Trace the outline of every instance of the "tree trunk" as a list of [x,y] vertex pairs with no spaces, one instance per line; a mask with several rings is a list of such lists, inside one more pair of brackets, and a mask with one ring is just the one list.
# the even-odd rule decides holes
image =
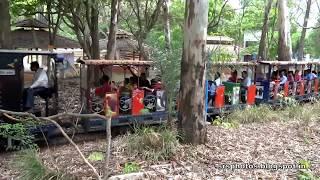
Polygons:
[[107,46],[107,53],[106,58],[109,59],[116,59],[116,36],[118,28],[117,27],[118,22],[119,6],[119,0],[112,0],[111,7],[111,19],[109,29],[108,39]]
[[10,19],[9,8],[9,4],[8,0],[0,0],[0,18],[1,16],[0,25],[0,49],[11,49],[12,47],[11,30]]
[[268,59],[267,58],[267,35],[269,28],[269,14],[272,6],[273,0],[268,0],[268,1],[265,8],[264,17],[263,27],[262,29],[261,38],[259,46],[259,50],[258,57],[264,60]]
[[170,0],[164,0],[163,8],[164,12],[164,23],[165,27],[164,25],[165,41],[165,46],[168,51],[170,51],[171,47],[171,42],[170,25],[170,19],[169,15],[170,11]]
[[179,107],[179,130],[182,137],[182,141],[186,143],[199,144],[205,143],[206,139],[206,124],[205,119],[206,115],[204,105],[205,95],[205,87],[206,61],[205,57],[208,17],[208,0],[187,0],[186,3],[185,22],[184,29],[184,46],[181,67],[181,74],[180,99],[181,104]]
[[288,12],[287,4],[287,0],[279,0],[278,3],[278,9],[279,15],[278,13],[279,28],[278,55],[278,60],[283,61],[291,61],[291,57],[290,48],[291,44],[289,44],[289,29],[287,21],[288,21],[288,17],[287,16]]
[[97,2],[93,1],[91,7],[91,25],[90,30],[91,38],[92,42],[91,40],[92,45],[91,46],[92,58],[95,59],[100,59],[100,55],[99,40],[99,12],[95,4],[93,4]]
[[307,3],[307,7],[304,19],[303,28],[301,34],[299,45],[298,52],[298,60],[302,61],[304,54],[304,47],[305,41],[304,43],[305,39],[306,33],[308,22],[310,12],[311,4],[311,0],[308,0]]

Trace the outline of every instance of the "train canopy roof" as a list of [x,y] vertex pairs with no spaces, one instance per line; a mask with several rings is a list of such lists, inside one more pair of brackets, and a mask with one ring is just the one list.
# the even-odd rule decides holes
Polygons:
[[53,56],[58,54],[59,53],[48,51],[38,51],[22,50],[14,50],[4,49],[0,49],[0,54],[12,54],[27,55],[49,55]]
[[316,64],[320,64],[320,62],[318,61],[261,61],[258,63],[268,65],[305,65]]
[[99,66],[110,65],[127,65],[144,66],[150,66],[154,63],[152,61],[148,61],[130,60],[107,60],[104,59],[100,60],[78,60],[79,63],[87,65]]
[[213,66],[257,66],[258,64],[254,62],[214,62],[209,65]]

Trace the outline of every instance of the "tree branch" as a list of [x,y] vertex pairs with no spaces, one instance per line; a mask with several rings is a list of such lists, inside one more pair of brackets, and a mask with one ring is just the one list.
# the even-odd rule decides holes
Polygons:
[[111,139],[111,116],[106,117],[98,114],[84,114],[68,113],[64,113],[51,116],[47,117],[37,117],[34,115],[29,113],[23,112],[16,112],[5,110],[0,109],[0,113],[5,114],[9,114],[13,115],[30,117],[38,121],[39,122],[43,122],[40,120],[43,120],[48,121],[52,123],[59,129],[62,134],[74,147],[83,160],[93,171],[97,179],[101,180],[101,178],[99,174],[92,164],[88,161],[79,148],[73,141],[65,132],[61,126],[55,121],[53,119],[64,117],[88,118],[99,118],[103,119],[107,121],[107,126],[106,128],[107,134],[106,163],[106,168],[108,167],[109,159],[110,159]]

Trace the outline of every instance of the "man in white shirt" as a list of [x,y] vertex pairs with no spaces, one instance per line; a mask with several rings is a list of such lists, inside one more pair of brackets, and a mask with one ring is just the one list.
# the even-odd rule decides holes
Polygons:
[[285,74],[285,71],[282,71],[280,77],[280,85],[284,85],[287,81],[288,79]]
[[243,80],[241,84],[242,86],[246,88],[251,85],[251,79],[248,75],[248,72],[247,71],[243,71],[242,74]]
[[32,110],[32,109],[34,105],[34,96],[36,96],[40,93],[47,90],[48,86],[48,77],[46,73],[43,69],[44,68],[40,68],[38,62],[32,62],[31,65],[31,71],[34,71],[35,73],[34,77],[33,78],[32,84],[29,88],[25,89],[26,97],[25,107]]

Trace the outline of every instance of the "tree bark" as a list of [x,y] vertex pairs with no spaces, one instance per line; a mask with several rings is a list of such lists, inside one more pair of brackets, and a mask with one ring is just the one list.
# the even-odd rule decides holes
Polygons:
[[278,7],[279,15],[278,13],[279,28],[278,55],[278,60],[283,61],[291,61],[291,57],[290,48],[291,44],[288,43],[292,41],[289,40],[290,37],[289,36],[288,16],[287,18],[288,11],[287,4],[287,0],[279,0],[278,3]]
[[307,2],[307,6],[305,15],[304,19],[303,28],[301,34],[299,45],[298,52],[298,60],[302,61],[304,54],[304,48],[306,32],[308,24],[309,14],[310,14],[311,2],[313,1],[309,0]]
[[12,47],[11,30],[10,19],[9,8],[9,4],[8,0],[0,0],[0,18],[1,16],[0,25],[0,49],[11,49]]
[[264,60],[268,59],[267,58],[267,35],[269,28],[269,14],[272,6],[273,0],[268,0],[268,1],[265,8],[264,17],[264,21],[262,30],[260,43],[259,46],[259,50],[258,57]]
[[164,25],[165,41],[165,46],[168,51],[170,51],[171,47],[171,42],[170,25],[170,16],[169,18],[170,10],[170,0],[163,0],[164,4],[163,3],[164,17]]
[[119,1],[121,0],[112,0],[111,5],[111,19],[109,29],[108,39],[107,46],[107,53],[106,58],[109,59],[117,59],[116,54],[116,36],[118,28],[117,27],[118,22],[119,6]]
[[91,6],[91,24],[90,29],[91,41],[92,45],[91,46],[92,58],[95,59],[100,59],[100,55],[99,38],[99,12],[97,8],[97,6],[95,0],[93,0]]
[[182,137],[182,141],[186,143],[199,144],[205,143],[206,139],[206,124],[205,119],[206,115],[204,105],[205,95],[205,87],[206,61],[205,57],[208,17],[208,0],[187,0],[186,3],[185,22],[184,29],[184,42],[183,55],[181,65],[181,74],[180,99],[181,104],[179,107],[179,130]]

